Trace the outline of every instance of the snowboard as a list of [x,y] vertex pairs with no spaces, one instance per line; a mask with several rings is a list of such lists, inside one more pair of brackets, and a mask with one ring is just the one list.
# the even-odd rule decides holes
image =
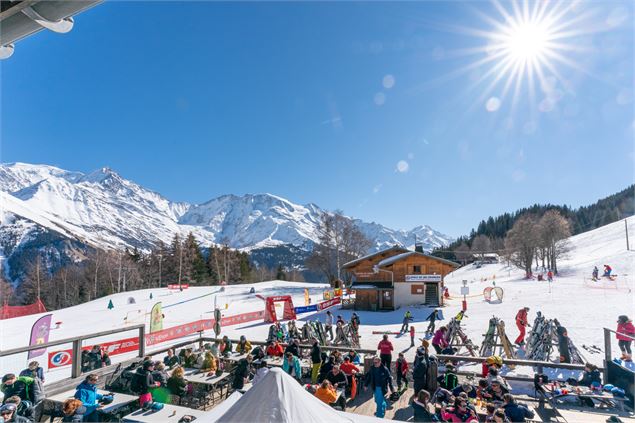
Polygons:
[[[511,343],[507,337],[505,330],[505,325],[504,321],[500,320],[497,323],[497,327],[500,341],[503,347],[503,351],[505,352],[506,358],[510,359],[514,358],[514,354]],[[515,365],[508,365],[511,369],[515,369]]]
[[489,321],[489,326],[484,338],[483,344],[481,345],[480,354],[481,357],[487,357],[492,356],[495,344],[496,318],[492,317]]

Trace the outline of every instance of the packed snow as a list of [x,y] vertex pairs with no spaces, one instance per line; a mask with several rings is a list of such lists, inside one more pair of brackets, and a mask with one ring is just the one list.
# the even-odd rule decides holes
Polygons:
[[[445,281],[452,296],[442,309],[444,317],[437,325],[445,323],[460,310],[462,297],[459,293],[463,280],[467,280],[470,292],[467,298],[467,318],[463,320],[465,333],[479,346],[487,328],[488,320],[493,314],[506,322],[511,341],[518,335],[513,319],[519,308],[530,306],[529,320],[531,324],[538,310],[548,318],[556,318],[566,327],[573,342],[590,362],[602,364],[603,354],[586,351],[582,345],[594,345],[604,348],[602,327],[615,329],[617,316],[623,313],[633,317],[634,264],[632,251],[626,250],[624,221],[620,221],[570,238],[570,253],[559,264],[560,273],[551,283],[525,279],[522,271],[502,263],[485,265],[479,268],[470,264],[446,276]],[[264,283],[227,286],[225,292],[212,295],[220,287],[194,287],[181,292],[164,289],[151,289],[117,294],[73,307],[53,312],[53,322],[62,322],[60,328],[51,330],[51,340],[62,339],[72,336],[123,327],[127,324],[148,323],[147,313],[157,301],[161,301],[165,310],[164,328],[204,318],[211,318],[215,300],[226,316],[264,309],[264,301],[248,291],[254,286],[257,295],[264,296],[291,294],[295,307],[304,305],[304,289],[309,288],[312,304],[320,301],[327,285],[274,281]],[[361,348],[374,349],[381,338],[375,331],[399,331],[405,308],[389,312],[358,312],[361,319]],[[28,344],[30,328],[39,315],[0,321],[1,331],[0,349],[6,349]],[[265,340],[269,325],[259,321],[224,328],[222,334],[234,338],[244,335],[253,340]],[[591,281],[591,271],[595,264],[601,269],[603,264],[610,264],[618,276],[615,281],[601,280],[597,282]],[[423,321],[433,309],[422,307],[411,307],[418,338],[423,337],[427,322]],[[18,371],[26,365],[26,354],[0,359],[1,371]],[[413,359],[414,352],[408,335],[391,336],[396,352],[404,351],[407,358]],[[487,303],[482,296],[483,289],[494,284],[505,290],[502,302]],[[319,319],[324,321],[325,311],[302,314],[297,318],[301,321]],[[49,379],[68,377],[68,367],[50,372]],[[333,313],[349,319],[353,311],[334,308]],[[114,339],[110,337],[92,340],[88,344]],[[635,233],[635,225],[628,221],[629,233]],[[108,311],[107,304],[112,298],[115,308]],[[617,342],[613,340],[614,356],[618,356]],[[135,335],[131,333],[113,337],[119,339]],[[526,373],[532,370],[518,368],[517,372]],[[127,304],[130,297],[135,299],[136,304]],[[112,359],[124,359],[124,355]],[[41,357],[42,364],[47,360]]]

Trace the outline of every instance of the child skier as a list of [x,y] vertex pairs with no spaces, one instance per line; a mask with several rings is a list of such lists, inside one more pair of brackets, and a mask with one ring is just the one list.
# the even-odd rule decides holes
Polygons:
[[599,278],[599,269],[595,265],[594,268],[592,274],[592,279],[594,280],[598,280]]
[[409,328],[409,323],[412,319],[413,320],[411,312],[408,309],[404,315],[402,326],[400,332],[405,333]]
[[626,361],[632,361],[632,355],[631,348],[632,338],[635,337],[635,327],[630,319],[626,315],[622,315],[618,317],[618,324],[616,332],[617,332],[616,337],[618,340],[619,346],[622,353],[622,359]]
[[404,388],[407,388],[408,384],[407,378],[408,366],[407,360],[405,358],[403,353],[399,353],[395,368],[396,368],[397,380],[397,388],[400,393],[401,389],[403,380]]
[[609,265],[605,264],[604,267],[604,272],[603,277],[607,277],[610,278],[611,276],[612,269]]
[[415,346],[414,342],[415,336],[415,330],[414,326],[411,326],[410,329],[411,347],[413,347]]

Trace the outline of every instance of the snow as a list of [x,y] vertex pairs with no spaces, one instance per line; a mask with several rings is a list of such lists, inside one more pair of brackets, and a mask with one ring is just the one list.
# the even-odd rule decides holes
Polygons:
[[[548,318],[557,318],[568,330],[571,339],[589,361],[602,365],[603,354],[592,354],[582,348],[583,344],[604,347],[602,327],[615,329],[617,316],[625,313],[632,317],[634,301],[634,252],[625,250],[624,220],[569,238],[571,249],[567,257],[559,262],[560,273],[552,284],[524,279],[522,270],[507,267],[505,263],[485,265],[478,269],[470,264],[446,276],[445,283],[453,297],[443,309],[444,320],[437,322],[437,326],[446,322],[460,310],[462,298],[459,294],[463,279],[467,280],[469,289],[467,316],[463,321],[465,331],[475,344],[480,345],[490,317],[496,315],[507,323],[509,337],[513,340],[517,335],[514,319],[517,310],[525,306],[530,307],[529,322],[533,322],[536,311],[540,310]],[[197,297],[214,292],[219,287],[193,287],[181,292],[158,288],[116,294],[73,307],[53,312],[53,322],[62,321],[61,328],[51,330],[51,341],[125,326],[123,318],[130,314],[131,323],[148,323],[146,315],[157,301],[161,301],[164,307],[185,300],[190,301],[165,309],[164,328],[212,316],[213,296]],[[215,295],[217,302],[226,316],[264,309],[264,302],[249,291],[252,286],[261,296],[291,294],[295,306],[304,306],[304,289],[309,287],[312,303],[320,301],[326,285],[277,281],[226,286],[226,292]],[[382,335],[373,335],[373,331],[399,331],[405,309],[388,312],[358,312],[361,319],[361,348],[375,349]],[[0,321],[0,350],[28,345],[30,327],[39,316],[35,315]],[[235,339],[244,334],[248,339],[265,340],[269,325],[257,321],[224,328],[223,334]],[[616,282],[591,282],[590,277],[594,264],[601,268],[603,264],[610,264],[618,276]],[[422,306],[409,308],[413,315],[417,338],[422,337],[427,325],[424,321],[433,309]],[[26,365],[26,354],[0,359],[0,369],[5,372],[18,371]],[[486,303],[482,296],[483,288],[493,285],[494,279],[497,285],[505,290],[502,303]],[[411,361],[414,357],[414,348],[410,348],[409,335],[391,336],[396,352],[403,351]],[[325,318],[325,312],[298,315],[300,321]],[[68,368],[49,372],[49,380],[68,376]],[[333,313],[349,320],[353,310],[334,309]],[[631,234],[635,234],[635,225],[629,219],[628,227]],[[515,373],[526,374],[532,370],[518,367]],[[616,341],[612,338],[614,356],[619,355]],[[110,338],[86,341],[90,344],[114,339]],[[113,310],[108,310],[107,305],[111,298],[115,306]],[[131,333],[113,337],[119,339],[135,335]],[[127,304],[128,297],[135,298],[136,304]],[[125,356],[113,356],[121,360]],[[44,364],[44,356],[38,360]]]
[[[66,224],[64,235],[70,234],[102,248],[133,247],[147,249],[160,240],[168,244],[176,232],[185,237],[191,231],[204,246],[229,241],[230,247],[244,250],[286,244],[300,246],[318,241],[318,225],[323,214],[327,212],[312,204],[301,206],[273,194],[224,195],[199,205],[172,202],[159,194],[122,177],[110,168],[104,167],[88,174],[68,171],[50,166],[13,163],[0,165],[0,189],[6,199],[20,201],[30,209],[32,213],[15,215],[35,221],[41,217],[48,221],[53,217]],[[445,244],[452,239],[423,225],[409,231],[396,231],[377,224],[354,220],[355,224],[371,239],[375,240],[375,249],[396,244],[409,245],[417,237],[428,250]]]

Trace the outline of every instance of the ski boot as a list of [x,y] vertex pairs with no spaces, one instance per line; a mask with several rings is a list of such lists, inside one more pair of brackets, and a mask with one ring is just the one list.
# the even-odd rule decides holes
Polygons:
[[625,354],[625,358],[623,360],[626,362],[632,362],[632,355],[630,354]]

